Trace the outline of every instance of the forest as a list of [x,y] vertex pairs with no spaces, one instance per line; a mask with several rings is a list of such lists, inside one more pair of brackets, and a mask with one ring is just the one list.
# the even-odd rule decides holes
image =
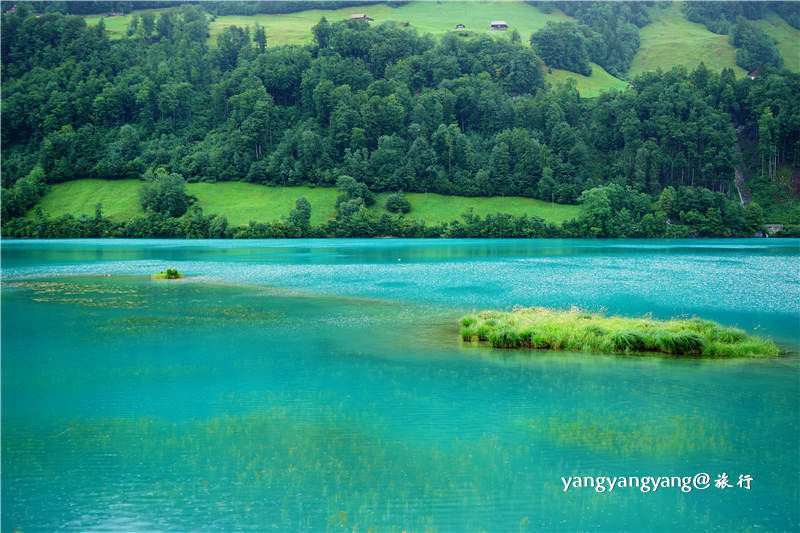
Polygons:
[[[544,71],[559,37],[576,62],[564,66],[580,73],[592,60],[613,72],[625,72],[638,45],[637,27],[646,24],[646,12],[624,4],[602,11],[587,3],[565,6],[579,22],[549,25],[527,41],[452,33],[438,40],[396,23],[370,24],[359,19],[330,23],[323,18],[313,29],[314,44],[273,47],[264,28],[227,27],[213,48],[208,45],[208,6],[194,5],[133,17],[125,39],[110,40],[102,23],[88,27],[82,17],[52,10],[37,17],[28,4],[2,17],[2,206],[4,236],[218,236],[222,237],[321,236],[751,236],[765,220],[757,202],[742,208],[734,186],[734,168],[742,162],[738,140],[753,139],[767,185],[781,166],[800,167],[800,75],[781,68],[780,56],[742,14],[731,20],[730,31],[748,65],[758,65],[760,76],[737,79],[732,69],[714,72],[704,67],[650,72],[631,79],[628,90],[608,92],[595,99],[581,99],[573,83],[545,87]],[[282,221],[230,229],[219,217],[205,216],[182,189],[185,182],[237,181],[283,186],[310,185],[340,188],[338,216],[321,227],[311,228],[300,205]],[[530,218],[455,216],[451,224],[426,227],[397,215],[370,218],[363,210],[373,192],[426,192],[470,196],[521,196],[581,206],[580,218],[557,227]],[[148,184],[141,197],[148,215],[123,224],[103,218],[101,205],[95,218],[22,218],[51,184],[79,178],[138,178]],[[699,18],[712,16],[697,8]]]

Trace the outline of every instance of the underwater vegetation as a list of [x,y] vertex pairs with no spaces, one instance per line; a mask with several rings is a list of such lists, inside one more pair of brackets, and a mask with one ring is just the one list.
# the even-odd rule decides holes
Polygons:
[[634,318],[588,313],[576,308],[564,311],[539,307],[516,308],[511,311],[485,311],[463,317],[460,322],[462,340],[466,342],[488,342],[492,347],[512,349],[520,348],[562,350],[608,353],[658,353],[671,355],[713,357],[765,357],[778,355],[779,350],[772,341],[748,335],[743,330],[722,325],[715,322],[698,318],[684,319],[658,320],[650,317]]

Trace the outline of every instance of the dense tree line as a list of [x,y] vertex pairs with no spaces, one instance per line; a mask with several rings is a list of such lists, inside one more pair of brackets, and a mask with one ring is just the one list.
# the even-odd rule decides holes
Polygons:
[[585,26],[580,26],[571,22],[556,23],[549,21],[546,26],[531,35],[531,46],[537,54],[549,67],[563,69],[589,76],[593,73],[589,64],[590,58],[589,50],[598,43],[592,41],[592,32]]
[[794,28],[800,28],[800,2],[794,1],[782,1],[749,1],[743,2],[705,1],[687,2],[683,4],[682,8],[688,20],[703,24],[711,31],[718,34],[728,34],[732,26],[737,23],[738,17],[743,17],[749,20],[758,20],[764,18],[771,9]]
[[771,3],[762,1],[736,2],[713,1],[684,2],[682,9],[689,21],[703,24],[711,31],[718,34],[728,34],[731,26],[736,22],[737,18],[741,16],[751,20],[757,20],[763,18]]
[[746,70],[751,71],[762,65],[781,68],[784,62],[777,48],[777,41],[740,15],[730,29],[729,41],[737,49],[735,59],[736,64]]
[[[631,89],[586,101],[570,83],[545,90],[541,60],[529,46],[501,38],[448,35],[438,41],[394,24],[371,25],[357,20],[315,25],[313,46],[267,47],[267,34],[231,26],[219,36],[217,48],[206,47],[207,17],[195,5],[136,18],[127,38],[110,41],[101,25],[87,27],[83,18],[52,13],[36,18],[23,7],[2,18],[3,216],[12,217],[31,207],[40,185],[79,178],[144,178],[179,175],[189,181],[245,180],[262,184],[335,186],[346,175],[357,184],[339,204],[348,215],[358,214],[375,191],[433,192],[474,196],[517,195],[564,203],[578,203],[586,192],[612,183],[640,194],[657,195],[666,187],[703,187],[731,197],[737,125],[755,126],[774,165],[798,160],[800,78],[795,74],[767,69],[759,80],[736,80],[730,69],[717,74],[701,67],[691,73],[681,69],[642,75],[633,80]],[[172,221],[196,212],[188,202],[179,218],[156,208],[154,212]],[[626,208],[633,219],[645,215],[641,210]],[[36,169],[36,180],[21,181]]]
[[796,29],[800,29],[800,2],[794,1],[774,1],[769,3],[771,9],[774,11],[790,25]]
[[581,27],[580,31],[583,36],[589,59],[600,65],[612,75],[624,78],[639,47],[640,41],[638,29],[648,24],[651,21],[646,2],[575,2],[567,1],[555,3],[564,13],[577,19]]

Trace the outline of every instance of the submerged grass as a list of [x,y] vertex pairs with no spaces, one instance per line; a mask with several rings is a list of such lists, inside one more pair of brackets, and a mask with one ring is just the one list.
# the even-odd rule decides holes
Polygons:
[[566,311],[537,307],[516,309],[512,311],[484,311],[461,318],[461,339],[466,342],[486,342],[496,348],[521,348],[567,350],[608,353],[658,353],[685,356],[720,357],[765,357],[778,355],[779,351],[772,341],[747,335],[743,330],[724,326],[711,321],[695,318],[687,320],[657,320],[649,317],[633,318],[587,313],[576,308]]

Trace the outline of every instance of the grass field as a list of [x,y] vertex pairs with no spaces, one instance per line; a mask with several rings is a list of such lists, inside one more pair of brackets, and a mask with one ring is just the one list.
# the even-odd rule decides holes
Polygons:
[[335,216],[335,201],[338,193],[334,188],[286,187],[268,187],[251,183],[231,182],[223,183],[192,183],[187,186],[188,192],[197,197],[197,205],[203,208],[204,213],[224,215],[232,226],[247,225],[252,220],[260,222],[276,220],[288,216],[298,197],[305,196],[312,205],[311,225],[317,225]]
[[[53,185],[50,190],[40,201],[37,205],[46,213],[53,218],[67,213],[75,216],[86,215],[93,216],[98,202],[102,205],[103,214],[115,221],[122,221],[143,213],[139,200],[138,192],[142,182],[134,179],[116,180],[81,179]],[[34,208],[27,213],[26,218],[33,219]]]
[[[191,183],[187,185],[188,192],[197,198],[197,205],[203,208],[204,213],[224,215],[232,226],[247,225],[251,220],[262,222],[275,220],[288,216],[297,198],[305,196],[312,205],[312,224],[317,225],[335,216],[335,202],[338,192],[335,188],[289,187],[273,187],[241,182]],[[104,214],[117,222],[143,213],[139,201],[138,191],[142,182],[137,180],[98,180],[84,179],[54,185],[38,204],[51,218],[66,214],[78,215],[93,215],[97,202],[102,204]],[[577,216],[577,206],[554,204],[528,198],[509,197],[473,198],[433,194],[409,193],[407,197],[413,208],[408,217],[433,224],[457,219],[472,206],[475,214],[484,215],[491,212],[501,212],[516,215],[536,215],[548,222],[558,223]],[[376,214],[383,214],[387,193],[378,195],[376,204],[369,209]],[[26,216],[32,218],[35,207]]]
[[789,69],[795,72],[800,71],[800,30],[794,28],[776,14],[771,11],[764,19],[753,21],[756,25],[778,41],[778,48],[784,60],[784,66]]
[[623,90],[627,88],[628,84],[606,72],[603,68],[595,63],[590,63],[592,70],[591,76],[586,76],[576,73],[559,69],[554,69],[546,74],[546,81],[554,85],[565,82],[569,78],[575,79],[577,88],[581,96],[585,98],[590,98],[598,96],[603,92],[613,89]]
[[[476,197],[446,196],[430,193],[407,193],[406,196],[412,206],[412,210],[407,217],[432,223],[449,222],[453,220],[460,220],[461,215],[472,207],[474,214],[484,216],[488,213],[501,212],[519,216],[525,214],[538,216],[548,222],[560,223],[568,219],[577,217],[578,206],[554,204],[530,198],[512,197]],[[378,195],[376,204],[372,209],[378,209],[383,213],[387,193]]]
[[674,3],[665,8],[655,6],[650,8],[652,23],[640,29],[640,47],[632,62],[628,75],[632,77],[647,71],[653,71],[659,68],[665,71],[671,70],[674,66],[683,65],[688,69],[694,69],[701,61],[711,70],[718,71],[725,67],[734,68],[738,77],[747,74],[744,70],[734,65],[735,49],[728,42],[728,36],[715,34],[707,30],[704,25],[690,22],[685,18],[678,3]]

